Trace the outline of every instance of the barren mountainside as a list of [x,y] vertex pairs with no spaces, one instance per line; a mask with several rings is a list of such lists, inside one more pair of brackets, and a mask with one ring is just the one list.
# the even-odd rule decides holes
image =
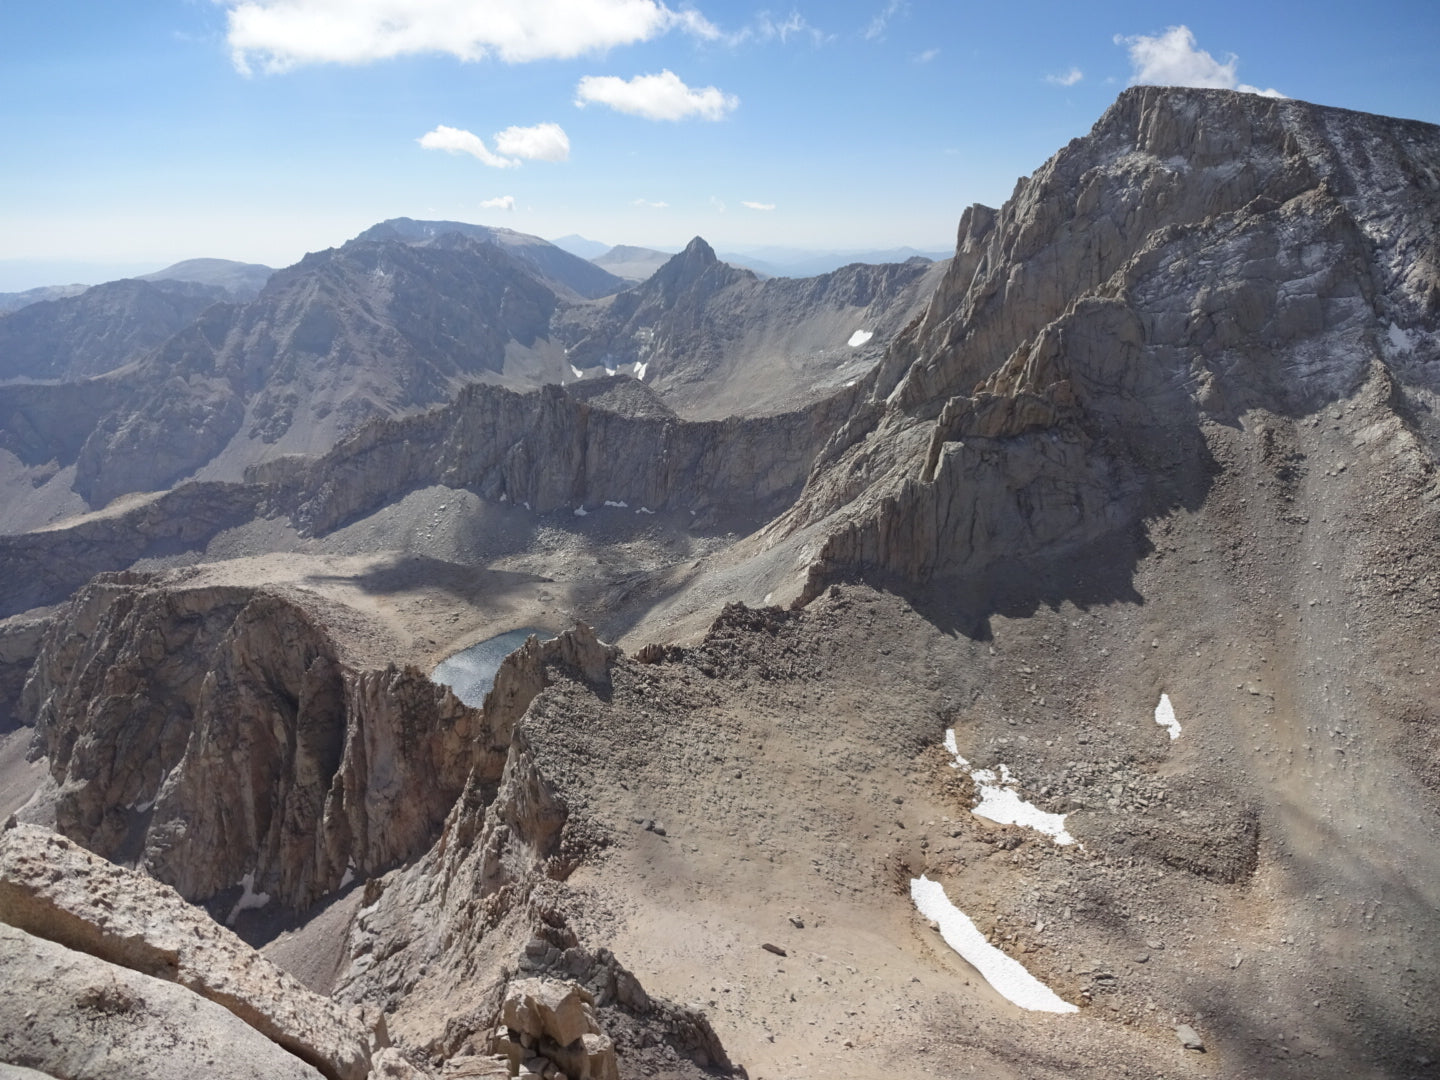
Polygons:
[[[1435,704],[1439,615],[1440,128],[1238,92],[1135,87],[1017,188],[1003,207],[966,209],[949,264],[852,267],[812,281],[763,281],[726,265],[699,239],[636,289],[569,309],[501,252],[460,236],[355,242],[275,275],[256,306],[218,309],[177,340],[218,428],[296,421],[266,396],[266,373],[288,363],[342,383],[347,329],[366,320],[433,382],[434,408],[366,420],[312,457],[275,454],[230,473],[0,541],[0,726],[0,805],[19,809],[0,837],[0,954],[50,1001],[42,1018],[0,988],[0,1060],[71,1076],[57,1031],[92,1030],[107,1046],[146,1035],[151,1076],[187,1054],[282,1048],[298,1077],[785,1076],[1323,1078],[1428,1076],[1440,1059],[1440,715]],[[873,359],[799,405],[708,419],[703,394],[740,401],[778,327],[800,328],[774,352],[804,374],[801,345],[850,325],[877,333]],[[657,367],[533,389],[452,384],[463,342],[471,369],[553,324],[577,367]],[[508,631],[542,631],[502,662],[484,706],[470,709],[424,673],[455,650]],[[149,408],[90,448],[98,485],[147,456]],[[414,329],[393,299],[425,292],[446,316]],[[496,297],[512,320],[472,326],[470,296]],[[10,440],[36,462],[56,439],[35,426]],[[168,1034],[205,1001],[195,1052]],[[235,938],[180,899],[206,903]]]

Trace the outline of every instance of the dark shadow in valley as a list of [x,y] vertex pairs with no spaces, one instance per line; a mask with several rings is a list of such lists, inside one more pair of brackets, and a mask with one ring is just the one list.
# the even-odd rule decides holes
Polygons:
[[901,591],[920,615],[946,634],[985,642],[992,639],[991,618],[998,616],[1009,619],[1028,618],[1044,607],[1054,611],[1066,602],[1082,610],[1116,604],[1144,604],[1144,598],[1134,587],[1135,566],[1153,549],[1142,527],[1138,524],[1123,532],[1105,537],[1064,554],[1043,559],[1005,560],[991,565],[981,575],[936,579],[922,588],[907,587]]
[[550,582],[551,578],[514,571],[494,570],[460,564],[413,553],[397,553],[388,560],[360,574],[310,574],[304,580],[311,583],[353,584],[370,595],[392,595],[422,588],[434,588],[466,600],[501,598],[535,585]]

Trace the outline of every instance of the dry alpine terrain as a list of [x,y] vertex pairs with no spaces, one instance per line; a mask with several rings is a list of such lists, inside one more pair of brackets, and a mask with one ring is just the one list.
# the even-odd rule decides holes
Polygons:
[[[246,363],[241,328],[312,279],[341,299],[385,257],[417,294],[488,267],[527,308],[436,298],[493,336],[498,376],[524,333],[551,362],[617,369],[546,386],[437,374],[427,394],[284,455],[236,456],[178,484],[127,485],[0,543],[0,815],[0,1075],[20,1077],[606,1077],[1420,1078],[1440,1073],[1440,424],[1440,128],[1227,91],[1137,87],[1018,187],[1004,207],[964,210],[954,258],[942,267],[848,268],[808,284],[761,281],[723,265],[700,240],[635,289],[599,300],[560,295],[487,240],[402,222],[276,276],[251,308],[225,308],[224,364]],[[35,491],[80,475],[32,390],[13,389],[5,445],[24,446]],[[458,649],[520,627],[542,631],[504,660],[484,701],[467,705],[426,674]],[[385,311],[416,363],[436,364],[412,302],[387,285]],[[863,317],[881,332],[872,355],[821,345]],[[107,409],[93,379],[47,390]],[[158,423],[136,397],[118,434]],[[319,406],[296,390],[291,426]],[[264,389],[236,404],[253,424]]]

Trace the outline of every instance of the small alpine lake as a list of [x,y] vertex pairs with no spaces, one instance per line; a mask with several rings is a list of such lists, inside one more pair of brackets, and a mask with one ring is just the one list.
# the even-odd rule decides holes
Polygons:
[[504,658],[517,649],[533,634],[544,640],[555,636],[551,631],[539,627],[522,627],[481,641],[448,657],[435,667],[430,676],[432,681],[449,687],[464,704],[478,708],[493,685],[499,667]]

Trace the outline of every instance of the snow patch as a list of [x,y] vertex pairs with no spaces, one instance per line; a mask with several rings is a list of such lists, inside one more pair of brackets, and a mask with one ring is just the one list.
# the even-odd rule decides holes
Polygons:
[[628,508],[628,503],[624,501],[620,501],[604,500],[604,506],[608,507],[623,508]]
[[1171,741],[1177,739],[1182,731],[1181,727],[1168,694],[1162,693],[1155,709],[1154,715],[1155,723],[1167,729]]
[[584,372],[580,369],[572,364],[570,367],[575,378],[579,379],[584,377]]
[[655,511],[643,506],[637,509],[636,513],[639,514],[653,515]]
[[911,898],[920,914],[938,924],[941,935],[947,944],[982,975],[995,990],[1012,1003],[1026,1010],[1059,1013],[1078,1013],[1078,1007],[1066,1002],[1031,974],[1017,961],[989,943],[970,918],[950,901],[942,885],[922,875],[910,882]]
[[588,512],[583,505],[576,507],[573,511],[573,516],[582,517],[588,516]]
[[232,908],[225,921],[227,926],[233,926],[241,911],[263,908],[270,902],[270,895],[263,893],[254,892],[254,871],[244,875],[240,883],[243,889],[242,895]]
[[874,336],[874,332],[861,329],[854,332],[848,341],[848,345],[852,347],[859,347],[864,345],[870,341]]
[[638,380],[643,381],[646,376],[649,361],[637,362],[634,367],[634,377]]
[[1388,328],[1387,338],[1391,349],[1396,353],[1407,353],[1414,350],[1416,343],[1415,336],[1412,332],[1403,329],[1391,321]]
[[[1068,846],[1075,843],[1074,837],[1065,828],[1066,815],[1047,812],[1020,798],[1019,783],[1005,763],[998,765],[998,771],[986,769],[971,770],[970,775],[979,792],[980,800],[971,811],[974,815],[997,823],[1024,826],[1048,836],[1059,846]],[[945,748],[952,756],[951,768],[968,768],[969,762],[959,754],[954,728],[947,730],[944,742]]]
[[355,880],[355,867],[352,859],[348,862],[339,885],[339,889],[343,890]]

